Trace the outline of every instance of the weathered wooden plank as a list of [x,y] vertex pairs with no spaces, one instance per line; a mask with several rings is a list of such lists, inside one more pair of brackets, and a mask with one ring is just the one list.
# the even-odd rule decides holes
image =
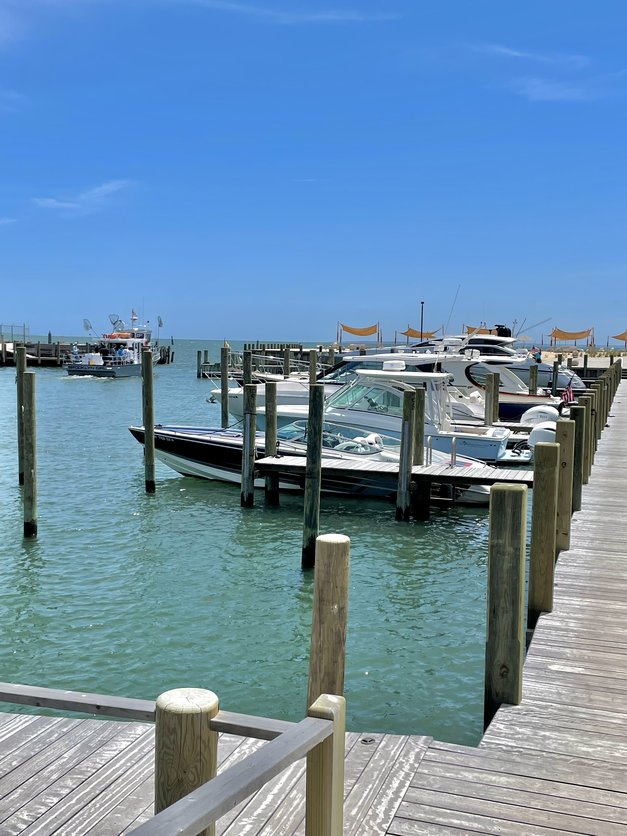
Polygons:
[[2,682],[0,686],[0,701],[5,702],[97,714],[128,719],[152,721],[154,717],[155,705],[154,701],[149,701],[47,688]]

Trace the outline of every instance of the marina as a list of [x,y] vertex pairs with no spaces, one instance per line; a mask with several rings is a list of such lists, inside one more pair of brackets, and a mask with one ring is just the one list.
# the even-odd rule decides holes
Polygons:
[[[522,672],[519,699],[504,699],[521,704],[498,708],[478,746],[440,740],[434,734],[349,733],[346,740],[344,832],[400,835],[420,833],[627,833],[627,807],[624,796],[625,715],[622,680],[627,661],[623,622],[627,561],[620,523],[627,415],[623,401],[625,384],[614,375],[617,397],[598,401],[599,420],[585,442],[592,453],[587,467],[583,456],[578,459],[584,485],[580,499],[567,493],[569,521],[571,500],[576,512],[566,528],[559,498],[552,529],[560,552],[557,562],[549,609],[528,624],[534,629]],[[152,815],[153,732],[150,724],[15,715],[3,715],[2,744],[13,768],[0,781],[7,808],[8,833],[127,833]],[[304,818],[304,765],[301,760],[246,801],[240,800],[218,824],[218,833],[302,833]],[[2,685],[3,700],[86,710],[151,720],[154,703]],[[233,728],[252,728],[252,720],[217,714],[215,728],[223,733],[218,750],[222,770],[234,766],[261,744],[232,736]],[[290,727],[258,721],[263,740],[292,732]],[[528,597],[537,600],[537,580],[534,568]],[[523,543],[526,539],[524,515],[518,519]],[[497,535],[488,548],[499,548]],[[555,478],[562,469],[555,458]],[[256,762],[264,760],[263,745]]]

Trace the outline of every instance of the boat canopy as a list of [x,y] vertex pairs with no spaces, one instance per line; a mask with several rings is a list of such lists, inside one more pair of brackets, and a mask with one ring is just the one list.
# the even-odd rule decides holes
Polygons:
[[550,335],[553,340],[574,340],[587,338],[594,335],[594,328],[590,328],[580,331],[567,331],[557,328],[553,328]]

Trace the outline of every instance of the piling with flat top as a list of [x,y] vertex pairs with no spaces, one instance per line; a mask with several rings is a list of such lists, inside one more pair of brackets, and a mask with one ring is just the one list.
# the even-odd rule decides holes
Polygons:
[[415,390],[406,390],[403,394],[403,406],[401,430],[401,436],[396,507],[396,519],[402,521],[408,521],[410,517],[411,503],[411,473],[413,462],[413,455],[415,416]]
[[500,374],[497,372],[492,373],[493,381],[494,392],[493,399],[493,424],[499,422],[499,408],[500,386]]
[[584,408],[585,412],[584,433],[584,437],[582,471],[582,484],[588,484],[591,468],[591,446],[592,428],[591,424],[592,418],[592,397],[588,394],[578,396],[577,404]]
[[243,353],[243,381],[244,385],[252,383],[252,350],[245,350]]
[[552,385],[551,392],[553,396],[557,396],[558,382],[558,377],[559,363],[556,359],[553,363],[552,381]]
[[484,714],[484,729],[489,725],[498,707],[503,703],[518,705],[522,698],[522,673],[524,646],[524,614],[525,540],[527,497],[527,488],[523,485],[495,485],[490,491],[490,512],[488,566],[488,587]]
[[[276,381],[267,381],[265,384],[265,428],[264,435],[265,439],[264,448],[266,456],[275,456],[277,453],[277,386]],[[270,505],[279,505],[279,477],[277,473],[270,473],[265,476],[265,494],[266,502]]]
[[284,378],[288,378],[290,376],[291,366],[291,351],[289,346],[285,346],[283,354],[283,368]]
[[575,425],[574,439],[573,468],[572,512],[581,510],[584,461],[585,431],[586,411],[584,405],[572,405],[570,408],[570,416]]
[[583,357],[583,361],[582,372],[584,377],[586,376],[588,368],[588,355],[586,352]]
[[349,573],[350,539],[337,533],[318,536],[315,545],[315,562],[313,608],[307,703],[309,707],[322,693],[344,695],[345,660]]
[[309,353],[309,384],[316,383],[318,371],[317,365],[318,361],[318,355],[316,349],[311,349]]
[[332,367],[333,366],[335,365],[335,349],[332,345],[329,349],[328,354],[328,365]]
[[594,388],[590,388],[588,391],[588,395],[591,399],[591,465],[593,464],[599,436],[599,431],[598,398],[599,400],[598,391]]
[[414,465],[424,465],[424,447],[425,441],[424,437],[425,411],[425,401],[426,393],[424,388],[417,388],[415,391],[415,408],[414,431],[414,440],[413,461]]
[[255,384],[244,384],[243,441],[241,475],[241,507],[254,507],[255,448],[256,434],[256,398],[257,388]]
[[556,424],[556,440],[560,448],[558,499],[557,512],[557,533],[556,544],[558,553],[570,548],[570,536],[572,512],[573,480],[574,454],[575,424],[573,420],[559,419]]
[[554,569],[556,556],[556,539],[560,446],[556,443],[541,443],[536,444],[534,451],[531,543],[530,554],[528,605],[528,627],[534,629],[541,612],[552,612],[553,606]]
[[[157,697],[155,717],[155,815],[217,776],[217,764],[218,733],[210,730],[211,719],[217,715],[219,708],[219,700],[215,693],[208,690],[192,688],[181,688],[166,692]],[[216,827],[212,824],[201,832],[198,836],[214,836]]]
[[492,426],[493,422],[494,405],[494,384],[492,374],[490,373],[486,375],[484,394],[484,422],[485,426]]
[[14,354],[16,369],[16,389],[17,411],[17,430],[18,452],[18,485],[24,485],[24,439],[23,416],[23,382],[26,371],[26,347],[22,345],[14,347]]
[[573,357],[571,356],[570,355],[567,359],[567,368],[570,370],[572,370],[573,366]]
[[228,392],[229,386],[228,382],[229,364],[229,349],[226,345],[221,348],[220,363],[221,391],[221,427],[224,428],[228,427],[229,421],[229,415]]
[[197,350],[196,366],[196,370],[197,378],[201,378],[202,374],[202,357],[201,350]]
[[324,394],[324,386],[320,383],[310,384],[309,391],[309,407],[307,429],[307,453],[305,477],[304,512],[302,557],[302,568],[309,568],[315,564],[315,545],[319,530],[320,497],[321,489],[321,470]]
[[530,365],[529,372],[529,385],[528,390],[530,394],[536,395],[538,387],[538,365],[534,363]]
[[154,408],[153,385],[153,360],[152,351],[148,348],[142,348],[142,393],[143,411],[144,445],[145,487],[146,493],[155,493],[156,489],[155,464]]
[[24,466],[23,497],[23,527],[24,537],[36,537],[38,528],[37,517],[37,468],[36,445],[36,421],[35,374],[31,372],[23,374],[23,462]]

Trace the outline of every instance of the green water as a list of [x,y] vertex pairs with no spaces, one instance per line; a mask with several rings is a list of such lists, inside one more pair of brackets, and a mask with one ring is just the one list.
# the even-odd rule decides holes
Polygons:
[[[37,370],[39,537],[33,541],[23,540],[21,499],[17,481],[14,369],[0,369],[0,532],[0,626],[0,678],[5,681],[148,698],[175,686],[207,687],[217,692],[225,709],[299,720],[305,708],[313,575],[301,572],[302,497],[282,495],[280,508],[266,508],[260,491],[255,509],[240,509],[238,487],[181,477],[158,463],[156,496],[145,495],[142,451],[126,428],[141,419],[141,381],[136,379],[106,380],[68,377],[61,369]],[[487,511],[462,509],[434,513],[429,523],[396,523],[393,506],[384,501],[323,499],[320,531],[346,533],[351,539],[351,558],[346,690],[349,727],[356,730],[424,733],[447,740],[474,744],[481,734],[487,532]],[[183,341],[175,343],[175,365],[155,368],[156,421],[219,425],[219,407],[205,403],[211,384],[195,379],[197,348],[210,348],[216,360],[218,343]]]

